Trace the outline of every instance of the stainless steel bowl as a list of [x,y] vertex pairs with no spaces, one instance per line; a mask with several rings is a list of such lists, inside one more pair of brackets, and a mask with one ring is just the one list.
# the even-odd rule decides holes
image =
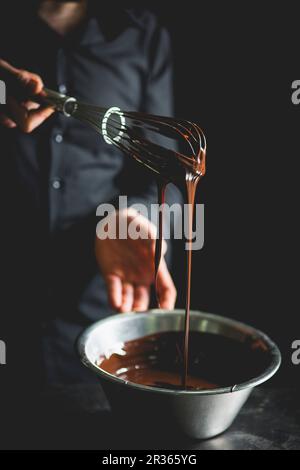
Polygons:
[[232,423],[254,387],[266,381],[275,374],[281,364],[281,354],[276,345],[263,333],[251,327],[231,319],[198,311],[191,311],[191,330],[225,336],[239,342],[249,341],[249,345],[256,340],[263,346],[268,356],[267,366],[260,375],[254,378],[249,377],[249,381],[224,388],[200,391],[182,391],[157,388],[131,383],[110,374],[100,369],[96,364],[100,356],[109,350],[117,343],[128,341],[159,332],[170,331],[179,331],[183,329],[184,319],[184,310],[164,311],[152,310],[144,313],[119,314],[97,322],[83,332],[78,341],[77,346],[82,362],[98,375],[113,410],[117,414],[120,424],[136,426],[143,432],[150,429],[154,432],[182,432],[193,438],[204,439],[210,438],[224,432]]

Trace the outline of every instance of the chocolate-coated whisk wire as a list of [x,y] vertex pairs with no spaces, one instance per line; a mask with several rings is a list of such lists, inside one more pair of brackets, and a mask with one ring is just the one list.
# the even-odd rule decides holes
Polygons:
[[[52,106],[67,117],[71,116],[88,125],[103,136],[106,143],[114,145],[122,151],[130,155],[157,173],[167,168],[171,160],[179,162],[187,168],[200,175],[205,168],[204,163],[206,143],[202,130],[193,122],[135,112],[122,111],[119,107],[106,108],[82,103],[75,98],[66,96],[48,89],[44,89],[44,96],[38,101]],[[174,141],[185,145],[186,150],[184,153],[174,148]],[[170,145],[171,140],[173,145]]]

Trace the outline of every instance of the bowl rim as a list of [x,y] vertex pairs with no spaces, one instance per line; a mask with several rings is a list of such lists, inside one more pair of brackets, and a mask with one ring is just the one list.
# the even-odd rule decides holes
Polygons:
[[259,330],[246,324],[227,317],[198,310],[190,310],[191,316],[199,316],[204,319],[221,321],[222,323],[240,330],[250,335],[254,335],[259,339],[263,340],[267,344],[271,358],[270,364],[262,374],[245,382],[231,386],[214,389],[204,390],[174,390],[137,384],[115,376],[105,371],[95,364],[91,362],[86,353],[86,344],[92,332],[105,323],[116,321],[121,319],[131,318],[138,315],[147,315],[152,314],[156,315],[165,314],[176,314],[185,315],[185,309],[164,310],[166,309],[150,309],[144,312],[134,312],[112,315],[96,322],[84,329],[78,337],[75,343],[75,348],[80,359],[83,364],[95,372],[98,376],[107,381],[117,383],[136,390],[154,393],[164,393],[172,396],[176,395],[193,396],[216,395],[228,393],[233,393],[244,390],[253,388],[269,380],[278,370],[281,364],[281,354],[278,347],[266,334]]

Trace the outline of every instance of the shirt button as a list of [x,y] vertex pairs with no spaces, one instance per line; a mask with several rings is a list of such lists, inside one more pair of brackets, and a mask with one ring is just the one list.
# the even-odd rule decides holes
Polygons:
[[67,88],[65,84],[61,84],[59,87],[59,92],[62,94],[66,94],[67,92]]
[[52,188],[56,190],[57,190],[61,189],[62,185],[62,182],[58,179],[56,179],[52,181]]
[[63,138],[62,134],[59,134],[55,135],[55,142],[57,143],[61,143],[63,142]]

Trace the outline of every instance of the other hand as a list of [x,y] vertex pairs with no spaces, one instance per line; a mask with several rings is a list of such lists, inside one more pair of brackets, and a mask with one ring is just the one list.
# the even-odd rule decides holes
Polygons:
[[[133,238],[120,239],[116,230],[116,238],[99,239],[107,229],[107,225],[101,222],[98,226],[96,242],[96,255],[97,261],[106,283],[110,305],[121,312],[140,311],[148,310],[150,298],[150,288],[154,281],[154,262],[156,231],[156,226],[132,208],[122,211],[118,211],[108,217],[114,217],[117,228],[120,221],[128,228],[132,223],[143,234],[143,238],[131,239]],[[167,242],[163,241],[163,252],[157,280],[157,291],[160,302],[160,307],[166,309],[173,309],[176,301],[176,290],[164,257]]]

